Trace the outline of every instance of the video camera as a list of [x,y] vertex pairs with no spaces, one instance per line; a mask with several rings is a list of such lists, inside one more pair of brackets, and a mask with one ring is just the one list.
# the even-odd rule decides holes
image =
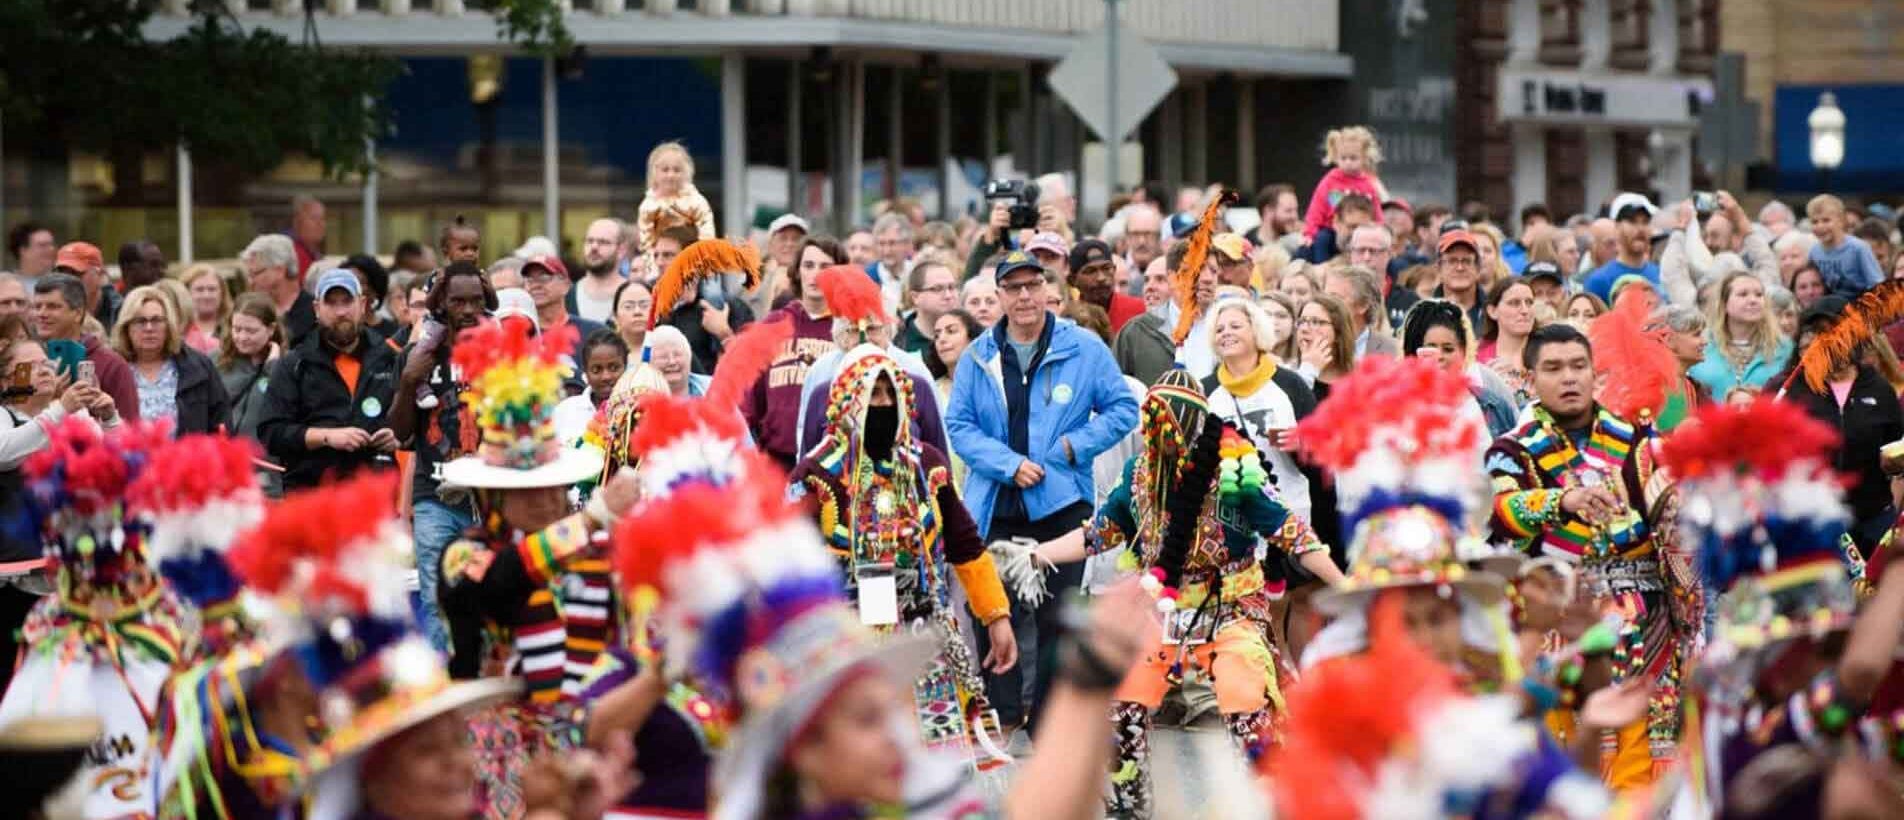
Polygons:
[[989,201],[1005,201],[1008,205],[1010,217],[1008,229],[1015,230],[1036,228],[1039,216],[1037,206],[1040,190],[1036,183],[1023,180],[1000,180],[987,181],[984,190],[984,198]]

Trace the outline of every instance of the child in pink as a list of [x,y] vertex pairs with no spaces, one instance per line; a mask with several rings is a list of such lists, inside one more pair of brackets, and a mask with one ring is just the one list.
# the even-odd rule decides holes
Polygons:
[[1324,166],[1334,166],[1319,182],[1311,195],[1305,216],[1303,234],[1305,241],[1313,241],[1318,230],[1334,225],[1336,203],[1349,193],[1357,193],[1367,197],[1379,215],[1386,197],[1386,190],[1374,172],[1383,157],[1372,132],[1364,126],[1353,126],[1329,131],[1325,139]]

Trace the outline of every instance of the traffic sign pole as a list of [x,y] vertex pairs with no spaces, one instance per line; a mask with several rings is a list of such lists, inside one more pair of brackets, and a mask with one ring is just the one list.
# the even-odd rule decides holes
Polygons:
[[[1106,62],[1107,117],[1114,131],[1118,122],[1119,71],[1118,66],[1120,23],[1117,11],[1117,0],[1105,0],[1106,14],[1106,29],[1110,58]],[[1120,180],[1120,158],[1123,133],[1115,133],[1108,136],[1106,203],[1115,198],[1115,192]]]

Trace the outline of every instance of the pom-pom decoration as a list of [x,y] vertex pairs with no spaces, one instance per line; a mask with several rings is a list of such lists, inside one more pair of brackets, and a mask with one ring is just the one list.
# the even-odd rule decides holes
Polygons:
[[485,464],[529,470],[553,460],[562,444],[555,438],[552,418],[556,405],[566,397],[561,383],[570,369],[561,359],[573,351],[578,332],[572,323],[547,333],[532,335],[524,325],[486,320],[460,334],[451,359],[460,368],[468,387],[465,397],[483,434],[479,452]]
[[657,617],[673,658],[686,660],[703,681],[721,691],[731,687],[736,664],[748,646],[764,641],[779,627],[818,607],[838,604],[842,594],[839,567],[822,546],[808,519],[786,499],[784,475],[770,460],[755,450],[741,456],[742,471],[728,484],[690,483],[658,498],[648,498],[617,525],[614,534],[616,568],[624,586],[633,591],[652,590],[659,593]]
[[128,511],[150,520],[149,553],[172,589],[206,612],[236,600],[242,587],[227,565],[225,553],[239,536],[257,524],[264,515],[264,500],[253,465],[259,449],[252,440],[218,435],[190,435],[161,445],[152,452],[150,462],[127,490]]
[[314,684],[322,688],[347,673],[356,661],[370,657],[409,632],[411,614],[405,580],[411,561],[410,535],[395,513],[395,474],[373,474],[289,495],[268,510],[264,520],[232,547],[228,559],[236,575],[257,593],[270,597],[289,615],[302,615],[297,655]]
[[843,320],[863,331],[868,323],[888,320],[880,286],[870,278],[862,268],[850,265],[834,265],[819,271],[817,283],[826,300],[828,312],[836,319]]
[[751,291],[758,287],[761,262],[759,254],[751,245],[740,245],[721,239],[701,239],[684,248],[667,267],[654,286],[649,329],[655,327],[684,301],[696,293],[699,282],[706,277],[734,273],[742,276],[744,290]]
[[48,430],[48,444],[25,461],[27,520],[37,525],[38,532],[26,536],[43,542],[52,568],[60,570],[63,586],[111,586],[146,564],[146,524],[125,510],[126,490],[150,464],[151,451],[169,438],[169,423],[130,423],[105,432],[89,419],[69,416]]
[[1223,189],[1209,200],[1200,216],[1197,226],[1185,241],[1187,248],[1180,265],[1170,276],[1173,297],[1180,310],[1177,323],[1172,332],[1173,343],[1182,345],[1199,315],[1195,299],[1196,283],[1207,261],[1213,237],[1222,221],[1222,215],[1227,208],[1241,202],[1241,195],[1233,189]]
[[1706,580],[1722,591],[1738,580],[1803,562],[1843,560],[1838,548],[1850,517],[1842,499],[1844,478],[1829,468],[1839,439],[1836,431],[1792,403],[1763,398],[1743,407],[1716,405],[1700,408],[1661,445],[1660,462],[1679,484],[1681,528],[1696,547]]
[[1490,437],[1464,377],[1420,358],[1368,357],[1332,386],[1329,398],[1295,428],[1300,448],[1309,461],[1332,472],[1339,490],[1346,532],[1352,532],[1357,521],[1390,508],[1416,503],[1434,508],[1458,527],[1479,500],[1478,467]]
[[745,423],[732,406],[663,393],[643,395],[638,406],[642,421],[629,439],[628,450],[631,459],[641,465],[638,474],[644,500],[656,500],[692,483],[721,487],[737,479],[748,467],[742,458],[747,452]]
[[1621,418],[1636,420],[1658,420],[1665,408],[1671,388],[1679,381],[1680,371],[1677,358],[1665,341],[1665,330],[1649,331],[1647,327],[1652,305],[1656,302],[1649,288],[1624,289],[1613,308],[1593,321],[1589,331],[1595,370],[1606,378],[1595,399]]

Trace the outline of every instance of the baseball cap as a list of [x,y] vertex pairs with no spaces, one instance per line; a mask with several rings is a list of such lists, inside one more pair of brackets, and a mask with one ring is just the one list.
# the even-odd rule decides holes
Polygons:
[[1623,192],[1616,196],[1609,205],[1609,213],[1615,221],[1622,221],[1639,211],[1643,211],[1650,217],[1657,214],[1658,210],[1644,195],[1630,192]]
[[1037,275],[1041,278],[1044,274],[1043,266],[1033,257],[1025,251],[1014,251],[1007,255],[997,268],[994,277],[997,284],[1002,286],[1009,277],[1017,273],[1029,271]]
[[768,227],[767,234],[771,236],[786,228],[796,228],[804,234],[810,233],[810,225],[805,219],[794,213],[788,213],[775,218]]
[[1042,251],[1054,254],[1061,258],[1065,258],[1069,251],[1068,243],[1057,232],[1038,232],[1022,249],[1028,253],[1036,251]]
[[1196,214],[1189,212],[1180,212],[1169,217],[1166,227],[1170,236],[1174,238],[1180,238],[1188,234],[1196,228],[1199,219]]
[[1528,264],[1523,270],[1521,275],[1523,279],[1530,280],[1540,278],[1549,279],[1564,286],[1564,278],[1556,264],[1548,262],[1534,262]]
[[361,286],[357,273],[351,270],[342,268],[333,268],[322,273],[318,278],[315,292],[320,300],[333,289],[340,288],[345,290],[353,297],[362,297]]
[[1239,234],[1231,233],[1221,233],[1212,238],[1212,248],[1230,262],[1237,262],[1247,260],[1253,249],[1250,242]]
[[528,276],[528,268],[539,266],[566,279],[570,277],[565,265],[560,258],[552,255],[539,255],[530,258],[523,264],[522,269],[525,280]]
[[1070,271],[1076,272],[1095,264],[1114,262],[1112,250],[1108,244],[1098,239],[1085,239],[1073,246],[1068,257]]
[[539,333],[539,326],[534,299],[526,290],[519,288],[506,288],[497,292],[498,306],[494,315],[498,322],[510,316],[526,318]]
[[1391,197],[1383,201],[1382,206],[1383,209],[1394,208],[1398,209],[1413,216],[1413,211],[1412,207],[1403,197]]
[[1478,243],[1472,233],[1464,229],[1457,229],[1450,231],[1444,231],[1439,237],[1437,249],[1437,254],[1444,254],[1453,247],[1457,245],[1465,245],[1478,255]]
[[80,273],[104,267],[103,257],[97,246],[84,242],[71,242],[59,248],[56,254],[54,268],[64,268]]

